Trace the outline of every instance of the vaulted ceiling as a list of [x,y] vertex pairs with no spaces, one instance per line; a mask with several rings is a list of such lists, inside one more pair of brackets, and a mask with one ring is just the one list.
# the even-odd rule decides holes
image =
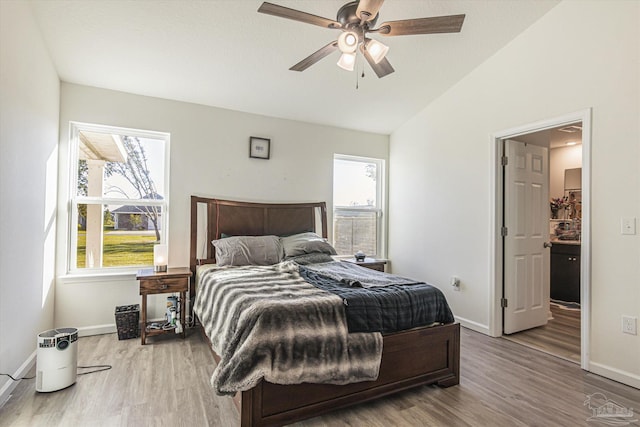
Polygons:
[[[61,81],[277,117],[385,134],[389,134],[508,43],[557,4],[558,0],[387,0],[382,6],[378,22],[443,15],[467,14],[461,33],[378,38],[390,47],[387,57],[396,71],[380,80],[360,58],[356,72],[348,72],[336,67],[338,51],[303,72],[289,71],[289,67],[338,37],[339,31],[257,13],[261,0],[111,1],[32,0],[31,4]],[[333,19],[346,0],[270,0],[277,4]]]

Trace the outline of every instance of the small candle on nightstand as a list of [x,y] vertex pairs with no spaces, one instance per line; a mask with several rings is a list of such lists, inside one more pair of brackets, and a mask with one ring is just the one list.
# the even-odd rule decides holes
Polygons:
[[168,246],[165,244],[158,244],[154,246],[154,272],[166,272],[168,263]]

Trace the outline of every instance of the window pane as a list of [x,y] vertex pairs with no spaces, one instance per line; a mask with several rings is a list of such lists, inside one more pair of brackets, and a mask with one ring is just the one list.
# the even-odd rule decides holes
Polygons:
[[[161,211],[160,207],[138,206],[117,206],[94,204],[78,204],[78,210],[76,256],[76,268],[87,268],[141,266],[153,265],[153,246],[159,238]],[[157,231],[154,222],[158,225]]]
[[361,251],[370,256],[375,256],[377,253],[377,211],[350,211],[336,210],[334,213],[334,246],[339,255],[354,255],[357,251]]
[[382,185],[383,161],[379,159],[371,159],[347,156],[336,154],[334,158],[333,202],[334,206],[334,219],[333,224],[334,236],[333,243],[339,255],[352,255],[358,251],[362,251],[369,256],[374,257],[379,256],[382,252],[379,233],[382,229],[380,220],[382,212],[379,197],[383,192]]
[[161,132],[128,129],[97,125],[72,123],[72,145],[77,162],[77,172],[71,175],[74,191],[70,201],[77,218],[72,217],[70,222],[71,232],[69,270],[110,267],[137,267],[153,265],[153,245],[159,241],[165,241],[162,216],[167,209],[166,201],[168,189],[164,187],[167,176],[165,157],[168,149],[169,135]]
[[377,165],[373,163],[340,159],[334,159],[334,178],[333,199],[335,207],[377,207]]
[[78,135],[78,163],[77,196],[85,196],[107,198],[148,199],[162,199],[164,192],[164,155],[165,149],[164,140],[108,133],[92,132],[81,130]]

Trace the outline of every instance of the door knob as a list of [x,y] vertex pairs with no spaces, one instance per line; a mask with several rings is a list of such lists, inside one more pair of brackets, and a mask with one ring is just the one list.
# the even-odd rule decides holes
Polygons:
[[544,242],[543,245],[544,248],[548,248],[552,247],[552,243],[548,242]]

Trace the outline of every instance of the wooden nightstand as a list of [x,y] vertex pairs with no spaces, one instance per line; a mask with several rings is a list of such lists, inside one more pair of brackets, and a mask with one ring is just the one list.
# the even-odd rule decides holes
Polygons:
[[141,342],[143,346],[146,341],[146,337],[168,333],[175,334],[175,329],[164,330],[162,329],[148,329],[147,318],[147,295],[154,294],[171,293],[180,292],[180,320],[182,327],[182,337],[185,338],[185,330],[186,294],[188,290],[191,273],[190,269],[186,267],[181,268],[170,268],[165,272],[154,272],[153,268],[139,270],[136,277],[139,281],[140,293],[142,297],[141,320]]
[[358,261],[354,258],[342,259],[341,261],[345,262],[349,262],[366,268],[383,272],[385,271],[385,266],[387,262],[386,260],[376,259],[367,257],[364,261]]

